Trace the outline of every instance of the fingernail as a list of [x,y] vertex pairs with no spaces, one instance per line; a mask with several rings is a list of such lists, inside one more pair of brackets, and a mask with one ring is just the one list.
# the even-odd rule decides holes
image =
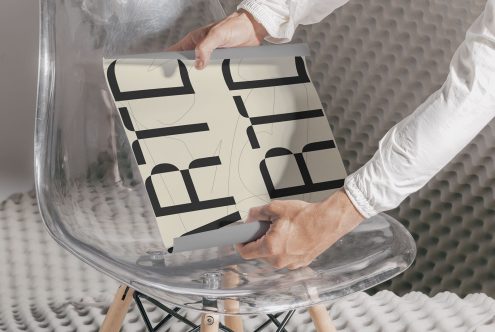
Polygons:
[[196,69],[203,69],[204,65],[204,64],[203,60],[197,59],[195,65]]

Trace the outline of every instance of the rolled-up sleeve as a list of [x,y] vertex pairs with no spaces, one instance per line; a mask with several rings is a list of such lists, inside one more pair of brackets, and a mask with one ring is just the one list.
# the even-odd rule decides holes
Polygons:
[[366,217],[397,207],[407,196],[423,187],[428,181],[452,159],[495,117],[495,0],[488,0],[484,11],[469,29],[463,42],[455,53],[450,65],[448,77],[442,87],[425,101],[416,111],[393,127],[380,141],[378,151],[364,166],[346,178],[344,187],[349,197],[357,209]]
[[244,0],[239,4],[238,9],[243,9],[251,13],[256,20],[264,26],[268,33],[267,41],[275,43],[283,43],[291,40],[298,25],[303,24],[312,24],[320,21],[331,13],[336,9],[348,2],[348,0]]

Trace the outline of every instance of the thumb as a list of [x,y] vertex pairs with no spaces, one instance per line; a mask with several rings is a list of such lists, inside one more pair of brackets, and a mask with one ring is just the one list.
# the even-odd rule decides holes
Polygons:
[[210,60],[211,54],[213,50],[223,45],[225,40],[224,36],[224,32],[220,29],[216,27],[212,27],[204,39],[199,43],[197,45],[195,49],[196,60],[195,65],[196,69],[202,69],[206,67]]
[[274,218],[276,216],[267,211],[266,206],[265,204],[264,206],[260,206],[251,208],[249,211],[246,222],[249,223],[255,221],[264,221],[271,222]]

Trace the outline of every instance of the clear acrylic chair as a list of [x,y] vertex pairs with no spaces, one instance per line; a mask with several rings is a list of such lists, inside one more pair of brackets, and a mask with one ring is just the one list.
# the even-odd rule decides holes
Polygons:
[[[275,270],[261,261],[244,261],[229,247],[170,254],[165,250],[141,180],[105,81],[102,63],[103,56],[161,51],[192,29],[221,18],[225,14],[216,0],[134,0],[125,1],[119,0],[41,0],[39,77],[35,145],[36,191],[42,216],[49,232],[59,244],[81,260],[133,289],[139,307],[141,297],[148,298],[178,318],[179,307],[204,311],[204,328],[218,319],[216,315],[232,315],[278,313],[318,305],[373,286],[393,277],[407,268],[416,256],[413,238],[395,219],[383,214],[368,220],[322,255],[308,267],[294,271]],[[122,287],[118,297],[129,301],[128,288]],[[154,330],[142,310],[149,330]],[[283,329],[285,319],[277,325]],[[325,330],[323,322],[318,331]],[[168,306],[178,307],[171,311]]]

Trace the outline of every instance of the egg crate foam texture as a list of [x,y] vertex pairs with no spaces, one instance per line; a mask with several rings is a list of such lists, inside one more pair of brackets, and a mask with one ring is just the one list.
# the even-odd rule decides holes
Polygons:
[[[483,10],[486,0],[416,0],[365,0],[349,2],[318,24],[299,27],[293,42],[307,42],[312,54],[307,60],[309,70],[325,109],[347,170],[350,174],[372,157],[378,146],[378,142],[391,127],[411,113],[431,94],[441,87],[447,76],[450,61],[455,51],[465,37],[465,32]],[[495,297],[495,121],[492,121],[469,145],[422,189],[408,198],[390,214],[400,220],[414,236],[418,250],[416,261],[410,269],[390,282],[380,285],[377,289],[388,289],[401,294],[412,291],[418,291],[431,295],[444,291],[452,291],[462,296],[474,292],[483,292]],[[235,8],[234,1],[224,0],[223,4],[228,14]]]
[[[33,193],[15,194],[0,204],[0,307],[0,331],[97,331],[102,322],[118,286],[115,281],[82,262],[60,247],[50,236],[43,225]],[[412,293],[400,297],[389,291],[382,291],[372,296],[361,292],[347,297],[327,307],[338,331],[483,331],[487,332],[495,329],[495,300],[484,294],[468,295],[463,299],[452,293],[441,293],[432,298],[420,293]],[[98,209],[128,213],[137,208],[126,201],[99,197],[89,192],[80,197],[80,204],[86,204],[89,209]],[[287,327],[287,331],[315,331],[307,310],[302,309],[297,311]],[[125,319],[123,331],[146,331],[136,305],[132,304]],[[255,316],[245,316],[244,321],[245,331],[252,331],[266,319],[265,315]],[[143,302],[152,322],[156,324],[164,317],[164,313],[152,304]],[[189,331],[187,327],[173,319],[164,329],[170,331]],[[199,313],[182,310],[182,314],[192,321],[199,322]],[[127,189],[116,189],[116,195]]]

